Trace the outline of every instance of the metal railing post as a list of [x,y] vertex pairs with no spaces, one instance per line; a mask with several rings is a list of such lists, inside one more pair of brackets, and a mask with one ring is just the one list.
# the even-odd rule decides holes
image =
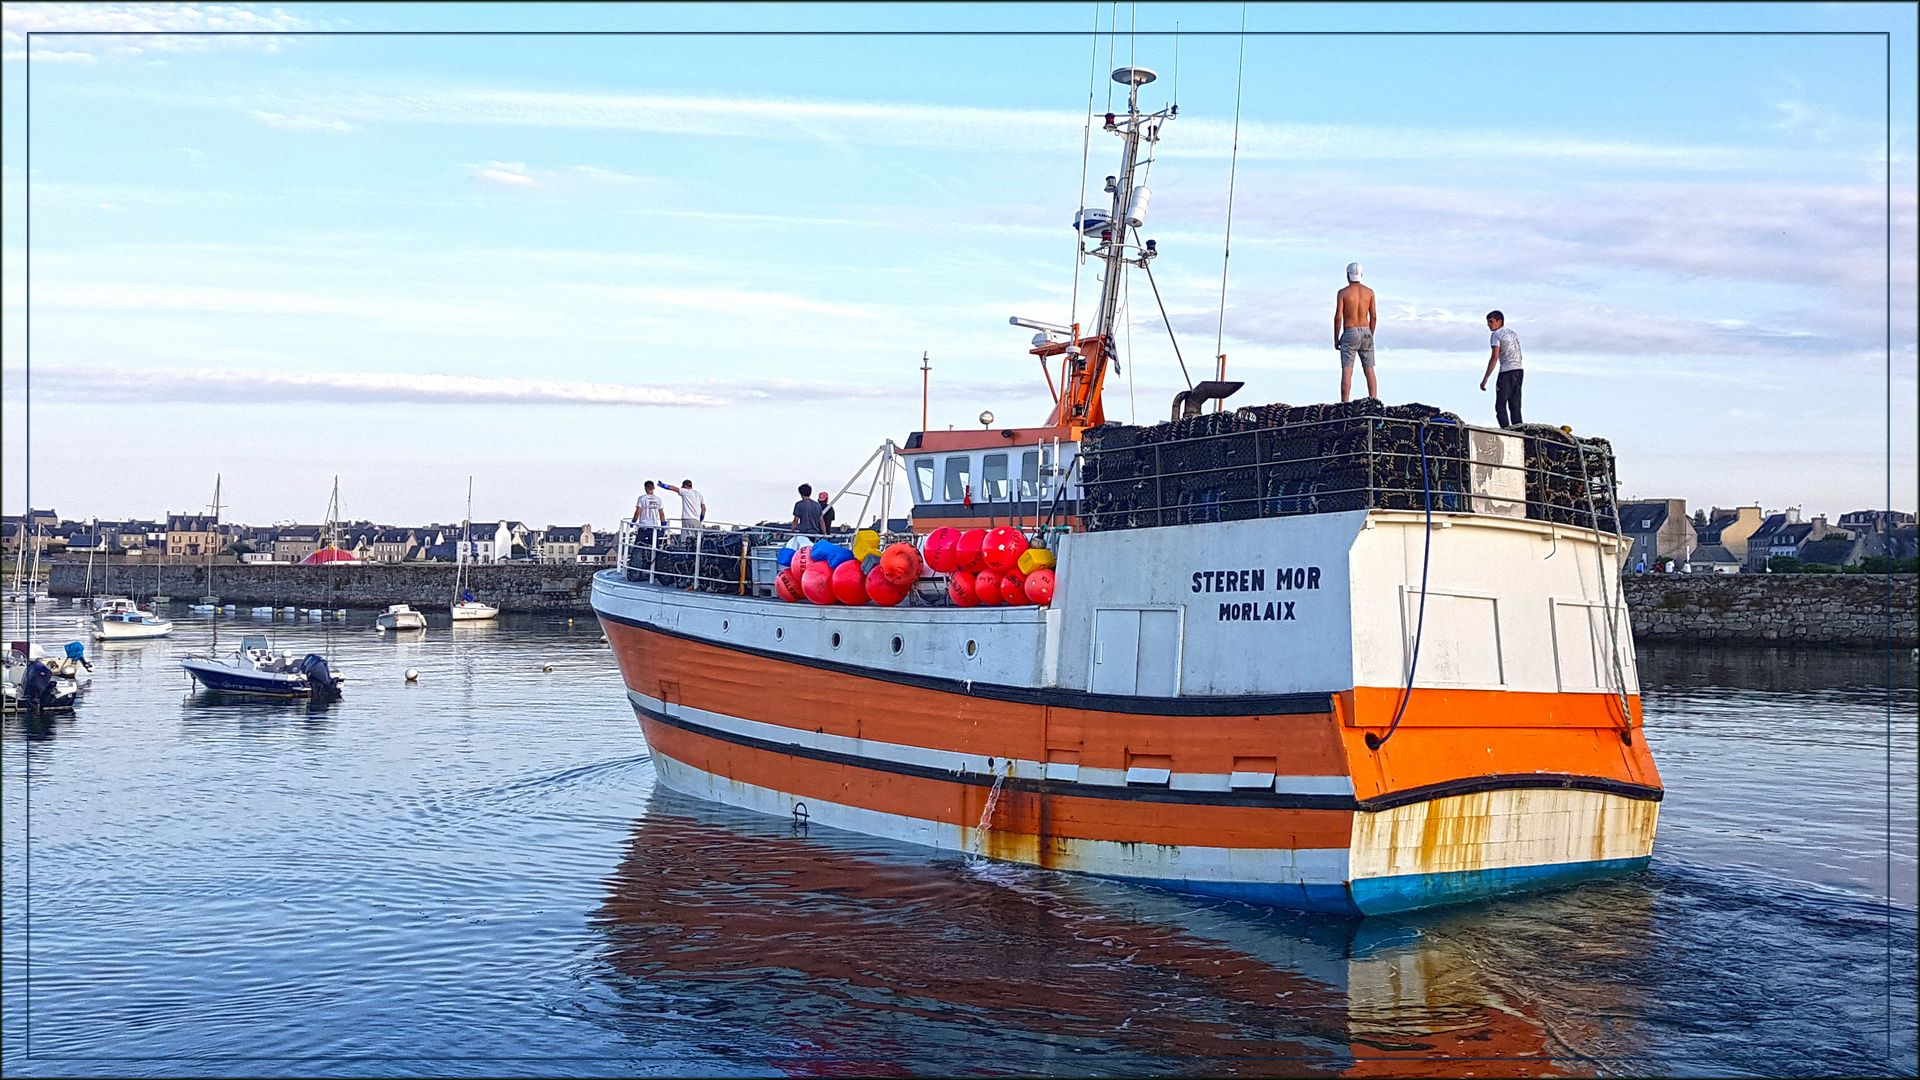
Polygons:
[[701,577],[704,527],[700,524],[696,524],[693,529],[695,542],[692,589],[698,591],[700,587]]

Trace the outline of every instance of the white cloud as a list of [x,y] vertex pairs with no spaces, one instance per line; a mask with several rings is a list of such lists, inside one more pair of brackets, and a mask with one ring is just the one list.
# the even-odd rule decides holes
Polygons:
[[252,117],[266,126],[297,132],[313,132],[346,133],[357,130],[356,126],[340,120],[320,117],[278,114],[259,110],[251,110]]
[[[204,107],[235,107],[330,117],[345,123],[429,123],[614,130],[951,150],[1054,152],[1079,144],[1085,114],[1065,111],[993,109],[911,104],[652,94],[587,94],[487,88],[427,88],[388,92],[204,95],[190,100]],[[1241,159],[1351,164],[1357,161],[1452,162],[1484,160],[1497,155],[1507,168],[1554,163],[1696,172],[1763,167],[1777,169],[1860,159],[1842,151],[1793,153],[1728,146],[1578,138],[1546,133],[1244,122],[1239,133]],[[1232,152],[1233,127],[1230,121],[1193,117],[1173,121],[1157,151],[1161,157],[1224,159]]]
[[[148,404],[161,402],[506,405],[585,405],[711,407],[734,405],[910,398],[911,389],[834,382],[781,379],[708,380],[695,383],[650,385],[591,381],[543,380],[420,373],[333,372],[297,373],[257,369],[183,369],[41,364],[34,370],[33,393],[42,400]],[[8,368],[7,379],[19,387],[25,371]]]
[[[4,60],[13,61],[25,59],[27,34],[42,38],[34,44],[33,61],[93,61],[100,56],[131,57],[147,53],[199,51],[218,48],[279,50],[292,40],[275,32],[310,29],[314,24],[276,8],[265,10],[227,4],[93,3],[35,3],[0,5],[0,41],[4,42]],[[40,37],[65,33],[73,36]],[[219,32],[199,35],[193,31]]]

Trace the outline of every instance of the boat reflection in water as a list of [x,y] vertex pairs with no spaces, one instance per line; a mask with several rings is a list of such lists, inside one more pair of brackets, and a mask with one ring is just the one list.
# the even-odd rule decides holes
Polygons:
[[[1237,1074],[1454,1075],[1551,1075],[1592,1072],[1566,1042],[1568,1020],[1543,1021],[1528,1002],[1507,999],[1475,963],[1474,933],[1449,934],[1449,925],[1485,929],[1484,908],[1365,920],[1297,914],[1007,864],[927,856],[903,845],[751,815],[658,789],[635,830],[597,918],[633,1039],[657,1044],[688,1028],[699,1046],[799,1076],[990,1068],[1139,1069],[1212,1062]],[[1646,938],[1646,893],[1624,882],[1578,904],[1611,927],[1610,942]],[[1577,1046],[1603,1047],[1606,1035],[1575,1030]],[[1551,907],[1562,893],[1528,901]],[[1633,1010],[1609,1001],[1606,1014]]]

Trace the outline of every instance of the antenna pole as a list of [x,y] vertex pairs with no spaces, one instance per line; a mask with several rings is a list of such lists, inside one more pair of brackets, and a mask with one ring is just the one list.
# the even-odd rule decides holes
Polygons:
[[923,351],[923,363],[921,369],[923,373],[923,418],[921,431],[925,432],[928,428],[930,384],[930,365],[928,352]]

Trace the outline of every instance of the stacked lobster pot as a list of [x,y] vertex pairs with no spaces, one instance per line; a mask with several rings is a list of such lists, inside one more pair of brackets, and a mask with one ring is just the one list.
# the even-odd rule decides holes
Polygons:
[[[1279,402],[1142,427],[1112,424],[1086,430],[1079,450],[1083,484],[1082,523],[1091,532],[1370,509],[1461,511],[1472,509],[1470,431],[1458,416],[1418,402],[1394,407],[1366,399],[1349,403],[1291,406]],[[1510,434],[1525,440],[1528,517],[1612,528],[1613,458],[1605,440],[1579,440],[1556,428],[1530,427]]]

